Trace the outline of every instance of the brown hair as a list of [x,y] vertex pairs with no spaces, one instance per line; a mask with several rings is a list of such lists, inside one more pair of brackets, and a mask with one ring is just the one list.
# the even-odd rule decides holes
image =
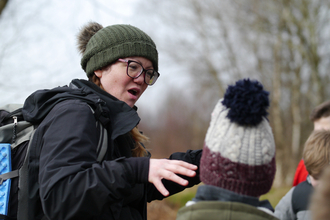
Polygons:
[[136,148],[132,149],[132,153],[133,157],[142,157],[147,156],[148,153],[147,152],[145,148],[142,144],[150,140],[149,139],[149,138],[141,133],[138,129],[137,126],[130,131],[130,133],[135,142],[135,147]]
[[[130,131],[130,133],[135,142],[135,147],[136,148],[132,149],[132,153],[133,157],[142,157],[147,155],[147,152],[145,148],[142,144],[147,142],[148,140],[149,142],[149,138],[141,133],[138,129],[137,126]],[[94,83],[102,89],[103,89],[103,86],[102,86],[99,78],[94,74],[94,75],[89,77],[89,81],[93,82]]]
[[310,115],[310,120],[313,122],[323,117],[327,117],[330,116],[330,100],[328,101],[326,101],[315,107],[312,111]]
[[308,172],[313,178],[317,180],[320,176],[322,172],[322,171],[327,164],[329,164],[330,154],[330,131],[324,130],[321,130],[317,131],[313,131],[307,140],[304,147],[303,154],[303,158],[306,168]]
[[320,178],[319,184],[316,187],[311,199],[311,206],[310,211],[311,209],[311,215],[313,220],[326,220],[330,219],[330,208],[329,210],[330,204],[330,165],[327,165],[324,170]]

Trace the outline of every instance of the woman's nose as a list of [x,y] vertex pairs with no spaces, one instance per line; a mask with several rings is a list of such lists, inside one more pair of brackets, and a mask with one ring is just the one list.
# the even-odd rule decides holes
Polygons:
[[142,85],[144,82],[145,72],[143,72],[139,77],[134,79],[134,82],[140,85]]

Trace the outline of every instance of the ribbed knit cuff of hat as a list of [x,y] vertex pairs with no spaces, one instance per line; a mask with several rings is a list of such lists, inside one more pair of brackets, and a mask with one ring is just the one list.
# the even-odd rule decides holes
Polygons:
[[86,72],[89,77],[96,70],[100,69],[109,65],[117,61],[118,59],[128,57],[132,57],[136,56],[143,57],[152,61],[154,69],[157,71],[158,69],[158,64],[154,57],[158,55],[155,53],[155,49],[150,45],[144,42],[127,42],[108,48],[92,55],[88,61],[88,54],[86,54],[82,60],[82,66]]
[[258,165],[251,165],[240,163],[234,162],[227,158],[223,157],[218,153],[211,152],[209,148],[204,147],[202,161],[200,165],[200,169],[206,171],[200,173],[200,178],[203,183],[209,185],[217,186],[234,192],[243,195],[258,197],[268,192],[271,188],[273,182],[275,171],[275,156],[268,164]]

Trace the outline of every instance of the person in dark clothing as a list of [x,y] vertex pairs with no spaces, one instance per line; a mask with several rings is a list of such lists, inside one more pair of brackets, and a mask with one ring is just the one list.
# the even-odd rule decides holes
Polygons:
[[[59,94],[55,90],[40,90],[34,93],[26,100],[23,110],[25,119],[29,121],[37,120],[40,115],[46,115],[35,132],[32,143],[40,149],[40,161],[30,165],[39,168],[39,174],[36,180],[39,184],[40,204],[36,207],[37,212],[36,216],[43,216],[47,219],[59,219],[63,220],[74,219],[130,219],[143,220],[147,219],[147,202],[163,198],[200,183],[198,168],[202,150],[189,150],[184,153],[174,153],[167,159],[151,159],[150,153],[144,148],[143,143],[148,138],[137,129],[140,119],[136,111],[135,103],[149,86],[154,84],[159,76],[158,69],[158,53],[155,45],[151,38],[141,30],[131,25],[115,25],[104,27],[97,23],[91,21],[80,32],[78,36],[78,47],[82,54],[81,65],[87,75],[89,81],[74,79],[65,91]],[[87,98],[98,100],[103,110],[102,114],[108,134],[108,147],[104,160],[98,164],[97,160],[97,146],[100,135],[99,125],[90,106],[83,100],[74,98],[75,94],[86,94]]]

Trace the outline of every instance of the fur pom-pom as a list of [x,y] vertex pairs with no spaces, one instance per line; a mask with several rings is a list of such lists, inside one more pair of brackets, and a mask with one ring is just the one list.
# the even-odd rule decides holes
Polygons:
[[87,24],[82,28],[77,36],[78,44],[77,42],[79,52],[83,55],[86,49],[87,44],[93,35],[101,29],[103,28],[103,26],[95,22],[90,22]]
[[238,123],[240,125],[258,125],[262,120],[262,118],[268,115],[267,109],[269,106],[269,92],[263,90],[263,85],[257,81],[253,81],[249,79],[244,79],[236,82],[236,84],[227,88],[222,104],[228,108],[229,110],[227,117],[232,122]]

